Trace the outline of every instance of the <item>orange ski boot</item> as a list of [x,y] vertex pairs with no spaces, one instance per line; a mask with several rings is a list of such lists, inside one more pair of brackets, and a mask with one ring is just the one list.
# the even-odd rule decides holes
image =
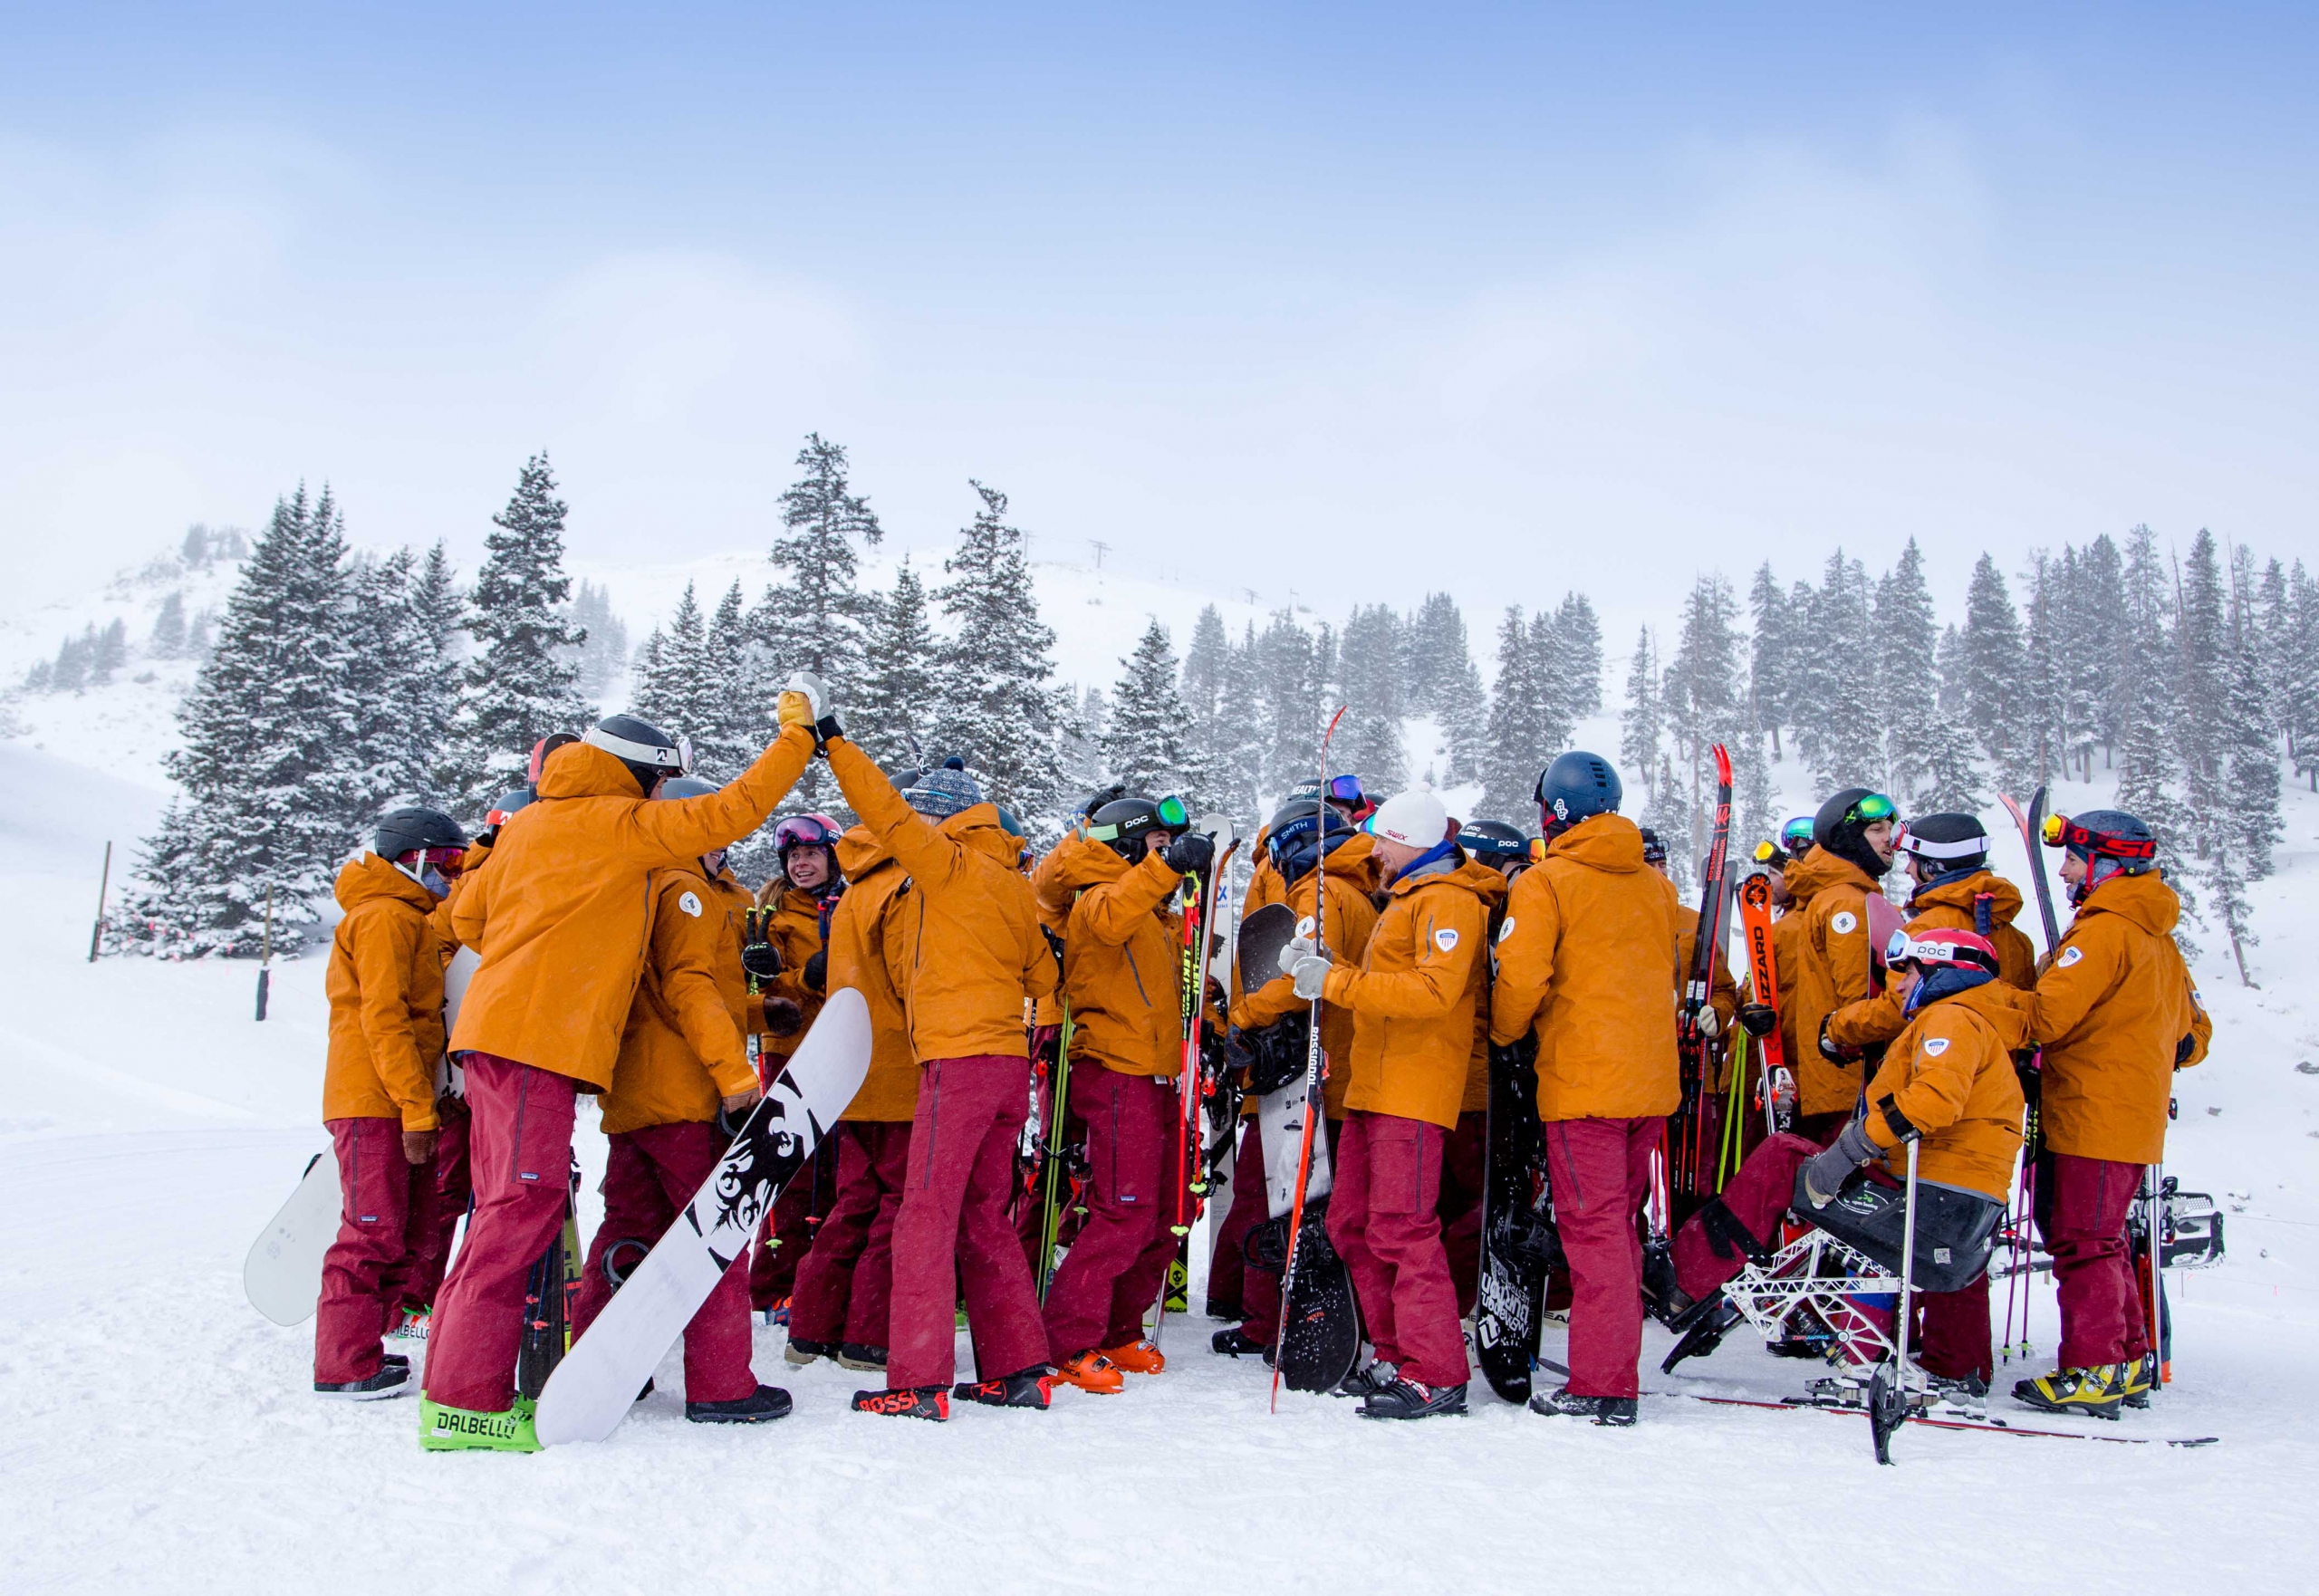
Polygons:
[[1124,1389],[1124,1375],[1102,1351],[1091,1349],[1063,1363],[1054,1378],[1058,1381],[1094,1394],[1117,1394]]
[[1156,1376],[1165,1370],[1166,1360],[1159,1348],[1150,1340],[1143,1339],[1116,1347],[1102,1350],[1102,1355],[1120,1369],[1130,1373]]

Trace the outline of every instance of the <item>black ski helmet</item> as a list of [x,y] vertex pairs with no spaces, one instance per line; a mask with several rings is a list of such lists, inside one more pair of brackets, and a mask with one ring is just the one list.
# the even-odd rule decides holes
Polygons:
[[601,749],[619,760],[637,781],[640,794],[650,794],[655,783],[663,776],[685,775],[692,767],[692,751],[688,742],[632,715],[618,714],[605,717],[583,736],[580,741]]
[[1457,842],[1470,854],[1489,859],[1494,861],[1528,857],[1529,840],[1520,830],[1506,822],[1493,820],[1477,820],[1464,824],[1456,833]]
[[1934,874],[1984,868],[1989,846],[1987,830],[1977,817],[1960,812],[1937,812],[1908,821],[1895,834],[1895,852],[1922,860]]
[[1125,784],[1121,783],[1113,783],[1090,793],[1081,804],[1079,812],[1083,819],[1092,821],[1097,811],[1106,804],[1128,795]]
[[1653,865],[1663,864],[1669,856],[1665,841],[1652,827],[1640,827],[1645,863]]
[[528,806],[536,796],[529,786],[513,789],[496,799],[487,811],[485,819],[485,832],[495,836],[513,814]]
[[1542,809],[1542,821],[1557,828],[1572,825],[1596,815],[1617,812],[1622,800],[1622,784],[1609,761],[1591,753],[1573,751],[1560,755],[1543,771],[1534,789],[1534,797]]
[[1881,879],[1891,868],[1863,839],[1866,825],[1895,817],[1895,806],[1888,796],[1865,788],[1854,787],[1838,791],[1822,804],[1814,818],[1814,839],[1816,845],[1852,863],[1872,880]]
[[1139,795],[1112,799],[1097,809],[1090,818],[1090,837],[1104,843],[1131,864],[1140,862],[1146,852],[1150,833],[1169,829],[1157,802]]
[[380,820],[374,837],[373,851],[382,858],[393,862],[408,852],[439,848],[464,848],[468,841],[461,829],[450,817],[436,810],[421,806],[408,806],[390,811]]

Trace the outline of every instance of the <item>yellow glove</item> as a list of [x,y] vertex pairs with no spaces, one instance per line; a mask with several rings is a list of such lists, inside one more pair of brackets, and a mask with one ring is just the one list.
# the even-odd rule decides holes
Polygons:
[[794,726],[812,729],[817,717],[813,715],[810,700],[804,693],[792,690],[781,692],[777,700],[777,716],[779,725],[784,728]]

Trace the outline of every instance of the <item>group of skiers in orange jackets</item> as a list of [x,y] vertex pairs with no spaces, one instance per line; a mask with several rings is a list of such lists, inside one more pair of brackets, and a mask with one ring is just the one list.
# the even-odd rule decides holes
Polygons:
[[[691,779],[684,741],[629,715],[541,745],[530,784],[501,800],[476,839],[433,810],[398,810],[338,880],[324,1105],[345,1199],[317,1314],[314,1389],[330,1397],[390,1398],[419,1387],[390,1332],[424,1325],[422,1442],[432,1449],[536,1447],[514,1377],[531,1268],[564,1223],[577,1099],[595,1095],[608,1145],[603,1210],[573,1318],[580,1335],[614,1289],[605,1251],[659,1235],[718,1163],[729,1117],[752,1108],[834,989],[861,991],[872,1020],[869,1075],[816,1159],[832,1176],[788,1195],[762,1244],[731,1268],[684,1332],[685,1413],[698,1422],[764,1423],[792,1405],[752,1370],[752,1307],[786,1313],[788,1362],[832,1359],[885,1377],[852,1399],[859,1412],[947,1419],[953,1399],[1041,1409],[1060,1386],[1106,1395],[1166,1367],[1145,1326],[1180,1242],[1185,1020],[1236,1037],[1303,1012],[1317,1014],[1334,1179],[1325,1226],[1352,1277],[1371,1351],[1342,1388],[1371,1418],[1463,1412],[1491,1049],[1535,1049],[1535,1107],[1568,1289],[1569,1378],[1536,1411],[1633,1423],[1645,1314],[1682,1329],[1714,1311],[1749,1241],[1775,1235],[1799,1185],[1818,1204],[1862,1178],[1892,1181],[1911,1142],[1918,1178],[2006,1199],[2024,1148],[2020,1059],[2040,1056],[2041,1231],[2060,1289],[2060,1368],[2014,1392],[2031,1405],[2112,1414],[2148,1390],[2154,1352],[2126,1251],[2127,1207],[2161,1150],[2173,1071],[2202,1059],[2210,1028],[2170,933],[2179,909],[2140,820],[2105,810],[2056,826],[2075,920],[2042,961],[2013,925],[2022,896],[1987,868],[1988,838],[1972,816],[1900,817],[1880,793],[1844,790],[1781,839],[1775,1008],[1718,974],[1694,1024],[1708,1039],[1778,1030],[1800,1093],[1791,1130],[1767,1136],[1673,1239],[1674,1284],[1648,1288],[1639,1217],[1679,1085],[1677,1002],[1698,926],[1604,759],[1565,754],[1538,778],[1539,837],[1489,821],[1460,826],[1425,789],[1373,803],[1346,777],[1294,794],[1256,837],[1244,909],[1285,902],[1300,922],[1276,974],[1242,971],[1183,1001],[1179,884],[1216,868],[1212,840],[1152,795],[1099,793],[1044,857],[957,761],[892,780],[848,738],[823,683],[801,675],[780,695],[778,736],[722,788]],[[1239,1245],[1265,1214],[1264,1156],[1251,1098],[1208,1282],[1217,1352],[1269,1356],[1279,1332],[1279,1284]],[[1041,1303],[1017,1156],[1069,1014],[1066,1113],[1081,1135],[1077,1230]],[[1938,1380],[1990,1380],[1987,1282],[1925,1298],[1920,1362]],[[817,758],[859,822],[794,814],[775,827],[782,873],[756,895],[727,868],[726,851],[762,828]],[[1898,864],[1912,883],[1904,933],[1872,948],[1867,900]],[[444,971],[459,947],[479,956],[446,1036]],[[977,1378],[957,1381],[954,1335],[963,1303]]]

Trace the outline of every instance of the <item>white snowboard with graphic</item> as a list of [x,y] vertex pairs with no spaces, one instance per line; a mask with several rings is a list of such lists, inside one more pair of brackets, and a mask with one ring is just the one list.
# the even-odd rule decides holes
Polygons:
[[[1286,1217],[1294,1205],[1306,1109],[1304,1081],[1301,1078],[1257,1101],[1270,1217]],[[1314,1126],[1311,1168],[1304,1191],[1308,1206],[1328,1196],[1332,1187],[1329,1146],[1324,1125]]]
[[832,991],[799,1047],[702,1187],[556,1367],[540,1395],[534,1423],[543,1446],[606,1439],[632,1406],[639,1391],[734,1261],[743,1255],[779,1194],[860,1090],[866,1077],[872,1046],[867,1003],[854,988]]
[[325,1151],[311,1159],[301,1181],[251,1247],[245,1263],[245,1286],[249,1300],[266,1318],[282,1326],[293,1326],[314,1315],[318,1306],[324,1257],[341,1226],[342,1206],[339,1175],[334,1156]]

